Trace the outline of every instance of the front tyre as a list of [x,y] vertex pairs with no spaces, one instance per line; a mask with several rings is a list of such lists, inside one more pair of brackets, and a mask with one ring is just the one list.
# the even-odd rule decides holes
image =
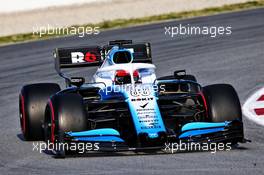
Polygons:
[[[52,97],[49,101],[47,105],[45,114],[44,127],[45,139],[47,143],[52,143],[56,148],[56,144],[64,142],[64,133],[70,131],[75,132],[87,130],[87,123],[85,109],[82,97],[80,95],[76,94],[63,94],[59,95],[56,95]],[[57,152],[55,153],[64,154],[65,156],[64,149],[64,148],[59,148],[59,150],[54,150]]]
[[242,114],[240,102],[237,94],[235,90],[231,85],[227,84],[214,84],[216,85],[211,85],[203,87],[203,93],[205,97],[207,102],[208,110],[209,121],[214,122],[222,122],[226,121],[241,120],[242,122]]

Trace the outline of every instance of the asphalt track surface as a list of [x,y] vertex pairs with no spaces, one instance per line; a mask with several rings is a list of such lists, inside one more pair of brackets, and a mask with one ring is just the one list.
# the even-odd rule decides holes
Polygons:
[[[185,69],[190,73],[197,75],[197,79],[204,85],[215,83],[230,83],[236,88],[242,103],[255,90],[263,85],[264,76],[263,72],[264,62],[264,9],[252,10],[184,20],[167,22],[123,29],[105,31],[96,36],[90,36],[85,38],[71,37],[0,47],[0,135],[0,174],[102,174],[200,174],[211,173],[220,175],[225,174],[264,174],[264,128],[244,118],[246,138],[251,139],[253,143],[241,144],[239,148],[229,151],[220,151],[213,154],[209,152],[202,152],[167,154],[136,155],[132,154],[124,155],[117,155],[81,157],[64,159],[55,159],[50,155],[33,151],[32,142],[23,142],[20,132],[18,113],[18,97],[20,89],[24,84],[42,82],[58,82],[63,86],[63,82],[55,72],[53,60],[51,56],[52,50],[57,47],[72,46],[83,44],[101,44],[114,39],[131,39],[139,41],[148,41],[152,43],[153,58],[157,68],[157,72],[159,76],[171,74],[175,69]],[[180,23],[202,26],[232,26],[232,35],[213,38],[206,36],[190,36],[171,38],[164,35],[164,26],[174,26]],[[82,73],[90,77],[96,68],[82,69]]]

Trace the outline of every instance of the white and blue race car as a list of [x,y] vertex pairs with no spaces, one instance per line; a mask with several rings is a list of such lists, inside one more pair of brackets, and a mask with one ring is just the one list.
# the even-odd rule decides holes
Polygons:
[[[84,46],[72,48],[59,48],[54,51],[55,67],[60,76],[66,80],[66,88],[61,90],[59,85],[54,83],[42,83],[26,85],[22,88],[19,101],[20,111],[20,123],[25,140],[44,140],[48,143],[58,144],[63,143],[68,145],[74,143],[92,143],[96,151],[106,151],[149,150],[164,149],[165,143],[178,142],[212,143],[227,142],[234,144],[245,141],[243,131],[243,126],[241,108],[238,96],[234,88],[227,84],[216,84],[203,87],[198,83],[193,75],[186,74],[185,70],[175,71],[173,75],[157,78],[155,72],[155,67],[152,63],[150,43],[133,43],[129,40],[115,40],[104,46]],[[84,77],[68,77],[60,70],[64,68],[89,67],[90,66],[99,66],[91,81],[86,83]],[[54,148],[55,152],[62,157],[70,151],[60,146]]]

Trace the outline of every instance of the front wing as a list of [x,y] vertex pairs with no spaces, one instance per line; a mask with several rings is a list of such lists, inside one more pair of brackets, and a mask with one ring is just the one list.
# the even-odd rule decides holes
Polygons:
[[[126,141],[121,138],[120,134],[117,130],[109,128],[77,132],[66,132],[59,135],[58,142],[66,144],[81,144],[79,143],[85,144],[90,143],[88,144],[96,145],[96,149],[92,149],[86,150],[80,153],[99,152],[104,152],[133,151],[156,150],[160,150],[165,149],[166,144],[171,142],[175,143],[184,142],[206,143],[231,142],[229,143],[245,142],[243,131],[243,125],[242,121],[237,120],[233,121],[229,121],[216,123],[204,122],[196,122],[188,123],[184,125],[179,133],[173,134],[169,133],[165,133],[163,140],[164,144],[155,146],[148,147],[141,144],[135,147],[129,147],[126,142]],[[64,148],[60,148],[54,152],[61,156],[65,156],[65,152],[69,152],[69,150],[65,150]],[[151,140],[153,138],[144,138],[145,141]]]

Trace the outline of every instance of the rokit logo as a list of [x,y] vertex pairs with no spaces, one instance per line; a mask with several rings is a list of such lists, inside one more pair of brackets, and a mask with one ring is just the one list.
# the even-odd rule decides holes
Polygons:
[[90,52],[87,52],[84,56],[84,53],[80,52],[73,52],[72,51],[71,56],[72,63],[80,63],[89,62],[93,62],[97,61],[97,59],[96,55]]
[[131,99],[131,101],[134,101],[132,102],[137,101],[151,101],[155,99],[152,97],[148,97],[150,98],[143,98]]

